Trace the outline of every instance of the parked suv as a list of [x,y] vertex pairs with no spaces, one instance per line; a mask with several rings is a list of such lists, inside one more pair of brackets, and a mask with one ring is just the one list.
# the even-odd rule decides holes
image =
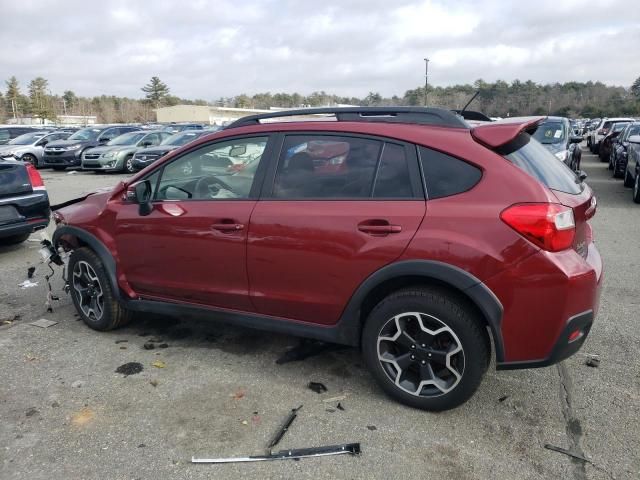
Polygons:
[[74,133],[66,140],[57,141],[49,143],[44,150],[43,162],[44,166],[51,167],[55,170],[63,170],[69,167],[80,167],[81,163],[82,155],[87,149],[105,144],[116,137],[125,133],[141,129],[139,127],[127,126],[97,126],[82,129]]
[[168,153],[184,145],[193,141],[201,136],[213,132],[208,130],[187,130],[187,131],[176,133],[166,138],[158,145],[140,149],[133,155],[132,164],[134,170],[140,170],[146,167]]
[[632,122],[635,120],[631,118],[603,118],[598,125],[589,134],[588,144],[591,152],[595,154],[599,153],[600,144],[604,137],[610,133],[611,128],[614,123],[619,123]]
[[[598,309],[603,266],[588,223],[597,208],[593,190],[531,136],[542,118],[485,124],[472,128],[457,114],[442,109],[403,107],[339,109],[324,108],[268,113],[238,120],[220,132],[203,137],[171,153],[108,192],[94,193],[56,208],[54,244],[70,252],[68,276],[73,303],[86,325],[97,330],[109,330],[129,322],[137,311],[192,316],[360,347],[371,373],[387,394],[409,406],[440,411],[460,405],[472,396],[490,364],[493,343],[497,369],[540,367],[556,363],[578,351],[586,338]],[[276,118],[315,115],[335,115],[336,121],[275,122]],[[244,157],[246,168],[226,168],[224,159]]]
[[568,119],[563,117],[548,117],[538,125],[533,137],[537,140],[559,160],[563,162],[576,173],[580,170],[581,158],[581,149],[575,146],[582,142],[583,138],[575,134]]

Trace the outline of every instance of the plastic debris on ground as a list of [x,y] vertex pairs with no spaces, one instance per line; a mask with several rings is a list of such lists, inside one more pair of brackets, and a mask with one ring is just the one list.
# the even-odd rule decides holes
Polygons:
[[586,365],[593,368],[598,368],[600,364],[600,360],[598,356],[596,355],[589,355],[586,361],[585,362]]
[[19,287],[24,289],[38,286],[38,282],[33,282],[29,279],[28,279],[18,284]]
[[318,382],[309,382],[308,387],[308,388],[316,393],[320,394],[328,391],[327,387],[322,383]]
[[55,325],[59,322],[48,320],[43,318],[36,321],[28,323],[30,325],[42,328],[47,328],[51,326]]

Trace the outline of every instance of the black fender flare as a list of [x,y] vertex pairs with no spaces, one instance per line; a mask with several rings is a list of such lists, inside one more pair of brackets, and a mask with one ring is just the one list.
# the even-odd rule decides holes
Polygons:
[[360,285],[352,296],[343,313],[338,324],[342,334],[350,338],[344,343],[353,344],[359,344],[359,337],[361,329],[360,320],[360,309],[366,297],[376,287],[387,281],[406,276],[416,276],[438,281],[462,292],[480,310],[487,322],[493,338],[496,356],[496,360],[501,363],[504,359],[504,347],[501,329],[503,313],[503,306],[493,292],[482,282],[470,273],[456,266],[442,262],[426,260],[406,260],[390,264],[378,270],[372,274]]
[[53,245],[57,248],[63,236],[71,236],[75,237],[92,249],[100,259],[105,268],[107,275],[109,279],[114,296],[121,301],[121,293],[117,282],[116,271],[116,263],[114,257],[106,246],[95,236],[86,230],[76,227],[65,225],[63,226],[58,226],[54,232],[52,238]]

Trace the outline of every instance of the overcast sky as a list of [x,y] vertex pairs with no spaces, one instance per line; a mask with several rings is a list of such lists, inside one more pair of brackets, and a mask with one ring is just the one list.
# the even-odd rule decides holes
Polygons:
[[270,91],[308,94],[320,90],[347,96],[364,96],[371,90],[390,96],[424,84],[424,56],[429,57],[429,82],[439,86],[472,82],[481,77],[484,81],[526,79],[541,83],[596,80],[613,85],[629,86],[640,74],[640,8],[632,0],[537,0],[528,2],[507,0],[432,1],[412,0],[150,0],[55,1],[3,0],[0,36],[0,78],[16,75],[23,86],[36,75],[48,78],[53,94],[70,89],[81,95],[113,94],[137,98],[143,95],[139,88],[156,74],[180,97],[211,100],[223,96]]

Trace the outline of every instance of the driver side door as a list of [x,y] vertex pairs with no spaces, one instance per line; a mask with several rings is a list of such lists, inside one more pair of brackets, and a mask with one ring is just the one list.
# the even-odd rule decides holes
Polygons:
[[[273,141],[267,135],[236,137],[198,146],[168,163],[161,165],[146,177],[152,183],[153,193],[152,210],[149,215],[141,216],[137,205],[123,201],[116,218],[115,238],[122,272],[133,289],[142,297],[186,302],[222,308],[246,311],[253,311],[249,298],[246,259],[247,235],[250,217],[258,198]],[[238,172],[228,166],[244,161],[259,165],[256,169]]]

